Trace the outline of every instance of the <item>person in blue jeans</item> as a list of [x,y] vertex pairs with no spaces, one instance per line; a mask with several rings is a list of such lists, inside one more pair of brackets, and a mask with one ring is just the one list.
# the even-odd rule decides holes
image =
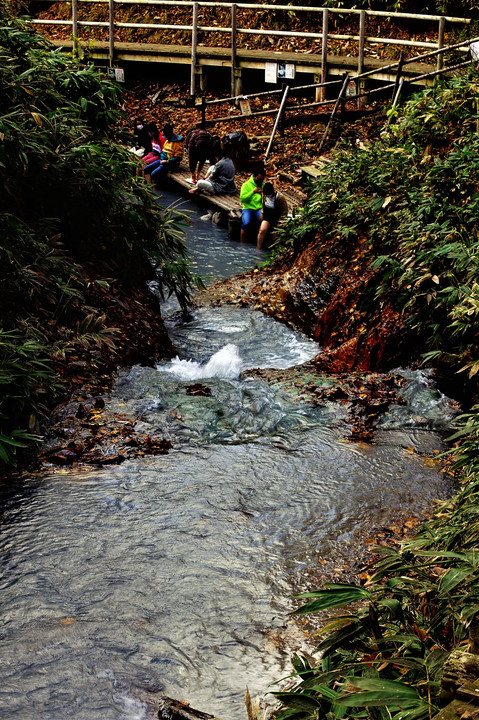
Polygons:
[[163,127],[162,134],[166,138],[159,159],[152,162],[144,167],[144,176],[149,176],[152,183],[155,184],[170,171],[175,171],[179,166],[183,156],[184,148],[183,138],[179,135],[176,135],[171,124],[167,124]]
[[240,199],[242,206],[242,218],[240,238],[241,243],[245,242],[250,234],[254,231],[255,237],[262,219],[262,210],[263,204],[262,189],[265,177],[265,173],[263,168],[259,168],[248,180],[243,183],[240,192]]

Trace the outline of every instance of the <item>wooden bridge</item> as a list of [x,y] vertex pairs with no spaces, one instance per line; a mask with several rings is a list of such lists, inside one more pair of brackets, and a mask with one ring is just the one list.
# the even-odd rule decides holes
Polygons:
[[[174,66],[189,67],[191,97],[195,96],[198,89],[205,90],[209,68],[224,68],[231,78],[231,96],[240,96],[244,90],[244,78],[247,70],[263,73],[265,83],[275,86],[286,80],[292,86],[302,81],[317,83],[319,87],[316,99],[325,99],[328,81],[345,74],[362,76],[361,89],[365,88],[366,80],[393,83],[398,70],[391,62],[377,57],[378,49],[386,45],[395,47],[402,51],[440,51],[446,46],[453,27],[465,28],[472,21],[468,18],[346,9],[320,8],[301,6],[179,0],[71,0],[61,0],[71,11],[70,19],[46,16],[48,11],[33,19],[33,23],[42,27],[62,26],[72,39],[52,40],[55,44],[77,56],[87,53],[88,58],[112,68],[124,67],[125,63],[143,62],[163,64],[163,71]],[[412,22],[417,30],[414,35],[427,35],[427,40],[369,36],[365,29],[370,18]],[[427,73],[444,67],[444,53],[440,52],[431,58],[426,55],[407,59],[402,70],[403,77],[407,80],[419,77],[418,84],[426,85],[432,83]],[[130,13],[160,12],[166,13],[171,5],[181,9],[186,24],[173,24],[157,22],[126,22],[118,19],[118,13],[128,7]],[[341,13],[350,23],[357,20],[357,33],[335,33],[328,30],[333,13]],[[256,38],[285,39],[293,49],[275,51],[258,47],[244,47],[240,45],[253,45]],[[201,11],[219,13],[229,13],[230,25],[201,25],[198,19]],[[261,13],[261,28],[241,27],[241,13]],[[102,11],[101,20],[79,19],[80,8],[87,19],[93,6]],[[330,51],[331,43],[349,43],[348,52],[339,55]],[[300,18],[306,14],[305,26],[309,23],[319,31],[291,29],[292,25],[302,27]],[[132,29],[146,37],[144,42],[128,42]],[[468,52],[467,40],[462,46],[455,45],[456,55]],[[173,37],[182,39],[183,45],[168,41]],[[218,48],[218,36],[225,40]]]

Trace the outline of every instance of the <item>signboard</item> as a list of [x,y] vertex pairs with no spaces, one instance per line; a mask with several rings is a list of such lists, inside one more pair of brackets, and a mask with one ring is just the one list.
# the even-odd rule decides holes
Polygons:
[[356,95],[356,84],[354,80],[350,80],[347,85],[346,90],[346,97],[352,97]]
[[277,79],[277,71],[278,67],[276,63],[265,62],[265,83],[275,83],[276,85]]
[[122,68],[109,68],[108,71],[109,78],[117,82],[125,82],[124,69]]
[[277,83],[278,80],[291,79],[295,79],[295,65],[291,63],[271,63],[265,62],[265,82],[270,83]]
[[251,107],[248,99],[246,98],[240,98],[239,101],[240,108],[242,115],[251,115],[252,111],[251,112]]
[[279,79],[294,79],[295,75],[295,65],[290,63],[278,63],[278,70],[277,75]]

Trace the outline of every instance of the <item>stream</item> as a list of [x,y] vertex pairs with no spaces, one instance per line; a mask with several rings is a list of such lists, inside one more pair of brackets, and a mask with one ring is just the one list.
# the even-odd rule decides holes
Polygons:
[[[135,415],[140,430],[159,432],[173,444],[169,454],[128,460],[121,465],[77,472],[57,468],[1,486],[0,577],[1,600],[0,717],[10,720],[146,720],[156,717],[155,696],[161,692],[226,720],[245,718],[244,695],[247,686],[252,696],[273,690],[270,684],[290,674],[290,653],[303,645],[303,636],[288,614],[292,607],[291,593],[307,588],[308,578],[321,577],[321,565],[364,552],[357,544],[371,529],[393,524],[399,513],[419,514],[450,492],[444,476],[426,457],[441,448],[441,434],[454,415],[449,403],[424,374],[405,370],[404,404],[392,407],[382,420],[372,445],[349,443],[343,405],[331,403],[321,407],[298,402],[282,388],[242,374],[246,369],[262,367],[286,368],[303,363],[319,352],[316,343],[255,311],[233,307],[196,309],[187,320],[181,318],[171,300],[163,309],[179,358],[152,368],[136,366],[120,373],[107,403],[116,412]],[[200,219],[202,213],[185,201],[192,217],[187,239],[198,273],[210,279],[232,275],[253,266],[263,253],[227,240],[226,231]]]

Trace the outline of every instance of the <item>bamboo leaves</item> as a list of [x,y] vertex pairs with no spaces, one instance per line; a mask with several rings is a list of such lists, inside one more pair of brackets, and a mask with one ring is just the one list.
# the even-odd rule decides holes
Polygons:
[[[161,268],[158,279],[162,294],[175,293],[184,309],[195,282],[189,273],[181,230],[183,219],[176,213],[163,214],[154,195],[136,177],[136,164],[116,136],[121,120],[119,87],[90,67],[81,67],[52,49],[21,20],[9,17],[3,5],[0,9],[0,239],[0,334],[0,365],[6,397],[0,401],[0,434],[17,442],[11,431],[28,427],[30,417],[39,415],[48,396],[58,390],[48,365],[48,381],[38,370],[48,357],[67,363],[70,356],[89,348],[93,364],[100,361],[103,351],[115,349],[114,336],[100,309],[85,307],[85,297],[95,290],[88,279],[98,280],[106,293],[111,278],[121,286],[143,288],[146,280],[155,278],[154,264]],[[12,457],[11,448],[22,448],[4,439],[0,463]],[[15,331],[18,337],[9,339],[8,331]],[[35,356],[29,351],[36,342]],[[18,370],[23,361],[25,374]]]
[[312,598],[312,600],[293,612],[296,614],[303,615],[313,612],[318,612],[327,609],[344,606],[356,601],[361,600],[370,599],[370,593],[362,588],[351,585],[345,585],[334,584],[330,585],[326,585],[325,589],[314,592],[295,595],[299,598]]
[[[287,697],[277,696],[289,709],[279,716],[283,720],[294,707],[301,717],[359,718],[365,707],[367,717],[394,720],[422,720],[434,714],[438,700],[439,680],[449,650],[465,640],[468,627],[475,622],[479,613],[478,490],[477,479],[465,487],[456,498],[440,505],[430,522],[413,538],[398,548],[377,547],[378,556],[367,587],[343,584],[330,584],[319,590],[301,594],[300,598],[308,601],[299,611],[328,612],[332,609],[347,606],[347,614],[335,615],[324,624],[319,633],[321,639],[317,651],[323,659],[315,667],[298,657],[294,661],[297,684]],[[314,707],[314,700],[321,705],[319,710]],[[472,418],[465,416],[470,425]]]
[[355,692],[346,692],[335,699],[336,704],[351,707],[397,706],[402,708],[410,706],[423,706],[427,709],[427,704],[422,701],[419,694],[416,689],[397,681],[391,680],[360,678],[350,678],[346,689]]

